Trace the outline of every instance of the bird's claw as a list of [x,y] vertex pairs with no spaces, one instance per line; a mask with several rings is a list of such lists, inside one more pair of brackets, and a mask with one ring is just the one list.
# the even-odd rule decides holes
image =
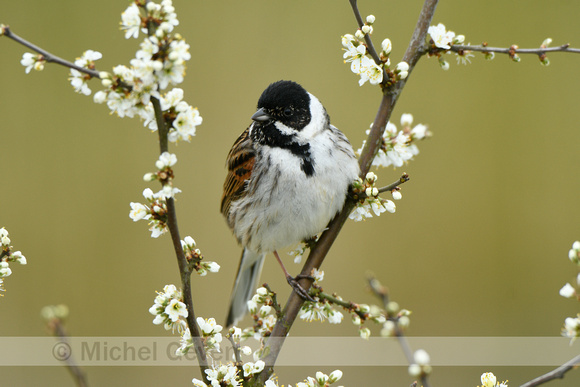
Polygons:
[[314,279],[310,276],[306,275],[298,275],[295,277],[288,276],[287,281],[297,295],[301,297],[302,299],[306,301],[315,302],[316,300],[302,287],[298,281],[305,278],[310,279]]

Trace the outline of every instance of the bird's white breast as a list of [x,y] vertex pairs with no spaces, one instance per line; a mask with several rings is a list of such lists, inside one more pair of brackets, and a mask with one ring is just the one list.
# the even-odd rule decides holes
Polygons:
[[233,203],[230,213],[234,218],[234,233],[243,246],[257,252],[270,252],[294,244],[311,237],[322,231],[343,206],[348,187],[358,175],[358,164],[344,135],[335,128],[327,128],[317,133],[304,133],[313,136],[308,141],[314,169],[312,176],[307,176],[301,168],[301,159],[286,149],[264,146],[259,149],[251,179],[248,184],[248,194]]

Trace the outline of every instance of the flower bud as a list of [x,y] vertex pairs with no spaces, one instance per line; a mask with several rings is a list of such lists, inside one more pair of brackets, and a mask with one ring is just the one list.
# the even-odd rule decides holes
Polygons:
[[560,289],[559,294],[563,297],[568,298],[572,298],[576,293],[576,291],[574,287],[568,283],[567,283]]
[[408,371],[410,376],[415,377],[417,377],[421,375],[421,367],[417,364],[411,364],[409,367]]
[[401,125],[404,126],[411,126],[413,122],[413,115],[408,113],[405,113],[401,115]]
[[398,323],[399,327],[404,330],[405,329],[409,327],[410,323],[410,321],[409,317],[405,316],[401,316],[400,318],[399,316]]
[[[341,370],[334,370],[329,376],[329,381],[328,379],[329,384],[332,384],[336,382],[342,378],[343,374]],[[368,21],[368,16],[367,19]]]
[[414,360],[417,364],[422,365],[429,365],[430,361],[430,357],[426,351],[422,349],[420,349],[414,352]]
[[394,322],[391,320],[387,320],[383,325],[383,327],[380,333],[382,337],[393,337],[395,334],[395,330],[396,326]]

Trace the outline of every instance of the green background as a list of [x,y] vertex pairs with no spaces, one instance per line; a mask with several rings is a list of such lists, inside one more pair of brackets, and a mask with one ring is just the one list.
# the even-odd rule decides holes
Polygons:
[[[401,170],[379,169],[379,182],[390,183],[405,170],[413,179],[404,185],[396,213],[360,223],[347,223],[323,267],[326,273],[324,288],[356,302],[376,303],[365,287],[365,274],[371,270],[390,290],[393,299],[412,312],[409,336],[558,336],[565,317],[578,313],[578,303],[558,296],[559,288],[576,277],[576,269],[567,259],[568,249],[580,236],[579,123],[579,55],[552,53],[550,66],[544,69],[535,56],[523,56],[519,65],[500,54],[490,63],[477,53],[469,66],[456,65],[454,57],[449,55],[450,71],[441,71],[435,58],[423,58],[411,75],[392,117],[397,125],[402,113],[413,113],[416,123],[428,124],[435,137],[419,144],[421,153]],[[71,90],[66,69],[48,64],[43,72],[26,75],[19,62],[26,49],[3,37],[0,41],[0,171],[0,225],[8,229],[14,246],[28,257],[28,266],[11,265],[14,274],[5,280],[6,295],[0,301],[1,336],[40,336],[48,334],[39,315],[43,305],[65,303],[71,308],[67,328],[72,336],[163,336],[169,334],[154,324],[148,311],[158,290],[179,278],[169,238],[150,239],[145,222],[133,223],[128,217],[130,201],[142,201],[143,174],[154,170],[158,139],[136,119],[110,117],[108,109]],[[355,31],[356,24],[347,1],[241,1],[199,2],[175,0],[181,33],[191,46],[192,58],[183,87],[187,102],[198,107],[204,120],[192,142],[171,148],[178,156],[175,185],[183,190],[177,201],[181,234],[194,236],[205,257],[223,266],[219,274],[193,280],[197,316],[213,317],[223,322],[240,251],[219,212],[227,151],[249,122],[261,91],[273,80],[297,80],[324,103],[333,121],[358,149],[381,101],[378,87],[358,86],[357,78],[342,61],[340,36]],[[15,33],[64,58],[73,59],[89,48],[104,53],[98,69],[107,70],[132,58],[138,41],[124,39],[118,28],[125,1],[41,1],[0,2],[0,22],[10,25]],[[579,3],[575,1],[478,1],[442,0],[434,18],[475,45],[487,40],[492,46],[537,47],[546,38],[580,47]],[[399,62],[414,28],[422,3],[418,1],[359,1],[362,15],[376,15],[373,38],[377,46],[387,36],[393,41],[392,63]],[[91,367],[87,369],[91,385],[187,385],[200,371],[189,367]],[[514,386],[547,371],[549,367],[493,367],[483,364],[479,367],[436,367],[432,375],[433,386],[476,386],[482,372],[491,371]],[[0,384],[9,386],[74,385],[64,369],[53,367],[4,367]],[[343,367],[343,385],[410,385],[406,367]],[[355,336],[357,330],[348,322],[339,326],[296,323],[292,336]],[[275,261],[269,258],[262,276],[285,300],[289,290]],[[328,373],[336,367],[278,368],[282,383],[294,384],[319,369]],[[553,385],[580,385],[578,370]],[[292,273],[300,270],[287,258]],[[101,89],[94,80],[92,90]]]

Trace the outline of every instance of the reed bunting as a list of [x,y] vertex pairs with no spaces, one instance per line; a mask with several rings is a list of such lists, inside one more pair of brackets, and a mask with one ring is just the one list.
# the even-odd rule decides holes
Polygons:
[[350,143],[343,133],[330,124],[329,117],[321,102],[297,83],[290,81],[278,81],[268,86],[259,99],[256,112],[250,117],[253,121],[235,142],[227,157],[228,173],[224,184],[221,211],[243,250],[232,294],[226,325],[236,324],[247,312],[247,301],[251,299],[259,278],[266,254],[273,253],[281,264],[288,281],[303,298],[309,297],[293,277],[289,275],[277,254],[277,250],[310,238],[321,232],[343,207],[349,186],[359,175],[359,166]]

